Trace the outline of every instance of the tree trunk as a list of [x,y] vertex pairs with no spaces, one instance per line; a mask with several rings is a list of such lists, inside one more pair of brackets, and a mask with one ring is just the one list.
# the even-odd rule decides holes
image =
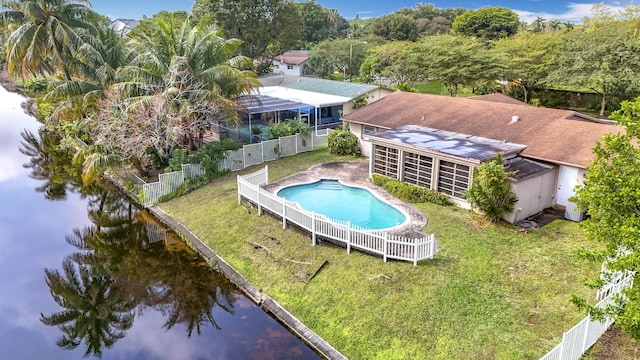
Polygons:
[[526,87],[524,86],[522,86],[524,94],[524,102],[527,103],[528,103],[528,91]]
[[605,109],[606,105],[606,95],[604,94],[602,95],[601,104],[600,113],[599,113],[601,117],[604,116]]

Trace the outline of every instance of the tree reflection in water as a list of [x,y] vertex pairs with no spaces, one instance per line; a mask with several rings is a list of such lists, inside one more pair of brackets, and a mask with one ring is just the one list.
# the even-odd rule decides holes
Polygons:
[[67,191],[76,191],[88,198],[88,212],[92,225],[81,229],[74,229],[72,234],[66,237],[66,241],[78,250],[64,258],[61,270],[45,268],[45,277],[53,298],[62,310],[49,315],[41,314],[41,321],[46,325],[59,327],[63,335],[56,343],[63,348],[72,349],[84,344],[86,348],[85,355],[101,356],[102,352],[124,336],[134,323],[135,315],[151,309],[161,312],[166,318],[164,328],[168,330],[177,324],[184,324],[190,337],[194,330],[199,334],[202,328],[209,326],[220,329],[213,316],[214,307],[218,307],[232,314],[238,290],[225,278],[215,273],[201,258],[173,233],[163,228],[147,213],[134,207],[119,191],[108,184],[95,184],[83,187],[78,175],[68,163],[52,157],[46,148],[57,149],[52,134],[41,132],[42,141],[31,134],[26,134],[23,152],[31,156],[32,177],[45,181],[45,185],[39,188],[49,200],[64,198]]

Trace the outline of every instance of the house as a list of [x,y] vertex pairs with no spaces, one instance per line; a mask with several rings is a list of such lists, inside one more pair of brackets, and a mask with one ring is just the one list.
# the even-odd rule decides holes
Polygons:
[[115,20],[114,20],[110,23],[110,27],[114,30],[119,33],[124,34],[128,33],[128,32],[139,24],[139,21],[132,19],[125,19],[119,18]]
[[305,63],[309,58],[309,51],[303,50],[291,50],[276,56],[272,61],[273,73],[277,74],[281,74],[297,76],[301,76],[303,73],[303,68]]
[[[353,111],[355,104],[354,100],[359,99],[358,102],[362,105],[374,102],[390,94],[391,90],[375,85],[345,82],[309,77],[305,77],[286,75],[267,74],[260,77],[260,81],[263,86],[256,91],[259,95],[283,100],[306,104],[306,107],[299,107],[288,109],[299,113],[299,117],[310,125],[317,129],[336,126],[341,124],[340,117]],[[289,114],[285,114],[283,119],[277,112],[273,117],[274,122],[286,119]],[[256,113],[262,111],[259,106],[250,109]],[[266,106],[263,110],[269,110]]]
[[569,199],[574,195],[574,187],[581,183],[586,175],[586,166],[594,158],[591,149],[606,134],[623,130],[605,120],[596,119],[574,111],[534,107],[514,100],[500,94],[470,98],[461,98],[401,92],[395,92],[378,101],[345,115],[342,119],[359,139],[362,153],[370,158],[370,173],[377,173],[446,193],[455,202],[462,206],[468,206],[461,193],[471,185],[474,167],[501,154],[509,170],[517,171],[511,178],[513,190],[519,198],[513,213],[504,216],[505,220],[514,223],[552,206],[566,207],[565,217],[578,221],[584,216]]

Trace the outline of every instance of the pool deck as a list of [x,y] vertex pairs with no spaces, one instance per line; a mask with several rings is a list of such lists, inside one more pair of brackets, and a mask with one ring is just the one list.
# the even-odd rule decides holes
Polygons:
[[414,207],[394,197],[380,187],[372,183],[369,178],[369,166],[368,162],[360,161],[349,161],[345,162],[336,162],[320,164],[312,167],[306,171],[300,172],[264,186],[265,189],[275,194],[282,188],[287,186],[314,182],[323,179],[327,179],[338,180],[345,185],[366,188],[379,198],[401,210],[410,218],[402,225],[387,230],[390,234],[402,236],[409,238],[419,238],[425,235],[419,231],[427,224],[427,217],[420,211]]

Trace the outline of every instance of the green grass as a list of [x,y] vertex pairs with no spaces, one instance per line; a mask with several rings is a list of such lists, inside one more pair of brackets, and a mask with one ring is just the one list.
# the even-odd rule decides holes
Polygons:
[[[430,221],[424,232],[435,233],[442,249],[435,259],[422,261],[416,268],[409,262],[384,262],[380,258],[329,246],[311,246],[311,239],[290,228],[283,230],[280,221],[268,216],[258,216],[255,209],[248,211],[237,203],[236,177],[236,173],[220,178],[195,192],[159,205],[183,223],[208,244],[259,289],[274,298],[303,322],[350,359],[425,359],[537,359],[557,345],[563,333],[583,318],[567,300],[572,293],[593,299],[595,294],[582,285],[585,279],[596,275],[601,265],[578,256],[578,250],[589,246],[575,223],[558,220],[536,231],[525,233],[508,224],[488,224],[475,213],[457,208],[426,204],[417,204]],[[268,162],[271,182],[305,169],[316,163],[345,159],[331,156],[323,150]],[[327,264],[308,284],[300,280],[308,278],[326,260]],[[270,250],[257,249],[251,243],[260,244]],[[252,172],[260,167],[254,167],[240,173]],[[286,259],[312,264],[297,264]]]
[[[428,94],[445,95],[449,94],[445,86],[440,82],[435,80],[431,80],[426,82],[414,85],[413,86],[418,93]],[[473,93],[471,87],[460,86],[458,90],[457,97],[467,97],[477,95]]]

